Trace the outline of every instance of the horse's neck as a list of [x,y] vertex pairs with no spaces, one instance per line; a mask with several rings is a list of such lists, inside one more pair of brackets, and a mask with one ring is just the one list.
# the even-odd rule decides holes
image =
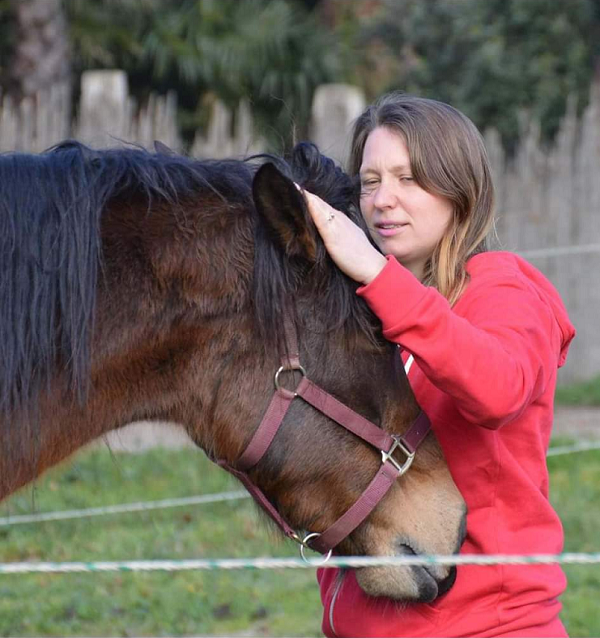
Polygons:
[[48,468],[55,465],[91,441],[114,428],[125,424],[117,421],[117,410],[103,402],[99,393],[92,393],[88,402],[83,406],[78,405],[75,399],[67,398],[64,393],[51,392],[41,397],[39,405],[26,416],[21,414],[10,419],[10,423],[0,421],[2,432],[1,442],[3,450],[0,460],[0,499],[33,480]]
[[[214,412],[214,375],[203,376],[202,370],[219,370],[232,347],[231,339],[240,339],[240,320],[230,315],[241,312],[248,295],[252,258],[248,239],[232,238],[236,233],[245,236],[241,229],[229,227],[214,235],[203,251],[195,240],[184,241],[185,237],[198,237],[190,231],[173,241],[173,232],[136,229],[135,233],[149,233],[142,258],[137,259],[136,236],[130,237],[117,228],[111,233],[109,217],[103,242],[105,261],[99,281],[96,311],[92,374],[89,394],[84,406],[79,405],[55,378],[50,393],[41,398],[38,420],[32,425],[24,418],[22,423],[0,423],[0,498],[4,497],[93,440],[110,431],[141,419],[155,419],[182,423],[198,442],[210,446],[211,438],[204,435]],[[161,224],[165,215],[155,217],[155,224]],[[235,252],[235,260],[226,251]]]
[[29,415],[18,414],[9,420],[0,420],[0,449],[4,450],[0,458],[0,500],[92,441],[111,431],[143,418],[171,420],[173,406],[185,398],[168,391],[175,382],[160,365],[167,365],[169,349],[161,350],[156,344],[145,352],[125,351],[121,355],[108,357],[100,365],[94,366],[91,382],[84,402],[80,404],[60,378],[54,379],[48,391],[44,390],[37,405]]
[[236,397],[225,404],[220,398],[224,377],[234,376],[238,367],[231,354],[234,345],[239,345],[243,328],[239,320],[226,322],[222,320],[197,324],[196,329],[183,325],[180,330],[170,329],[162,339],[137,337],[128,348],[116,355],[112,348],[107,348],[104,357],[93,366],[91,383],[85,404],[80,405],[61,381],[56,380],[40,401],[37,419],[0,424],[0,499],[15,491],[90,442],[113,430],[142,419],[176,422],[182,425],[199,445],[206,449],[212,449],[215,438],[226,436],[226,428],[214,425],[241,421],[255,422],[259,415],[243,411],[254,407],[252,402]]

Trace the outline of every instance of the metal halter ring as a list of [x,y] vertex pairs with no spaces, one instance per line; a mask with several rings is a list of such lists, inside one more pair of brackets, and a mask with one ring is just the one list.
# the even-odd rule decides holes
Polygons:
[[[409,451],[400,439],[399,439],[397,435],[392,435],[393,443],[388,452],[382,450],[380,451],[382,456],[382,463],[389,461],[393,464],[401,476],[409,469],[415,457],[415,452]],[[397,448],[404,453],[406,457],[405,462],[401,465],[394,459],[392,455]]]
[[[307,563],[314,564],[311,560],[306,557],[305,552],[305,548],[311,549],[308,544],[308,540],[321,536],[321,533],[310,533],[303,538],[305,539],[296,538],[300,545],[300,554],[302,559]],[[316,566],[325,564],[331,558],[332,554],[332,550],[330,549],[321,562]]]
[[[284,390],[288,391],[280,385],[279,378],[281,373],[285,371],[293,372],[296,371],[301,372],[302,377],[306,378],[307,374],[304,368],[300,365],[293,368],[282,366],[276,371],[274,379],[274,384],[277,391]],[[289,391],[287,392],[293,392],[294,396],[297,396],[297,392]]]

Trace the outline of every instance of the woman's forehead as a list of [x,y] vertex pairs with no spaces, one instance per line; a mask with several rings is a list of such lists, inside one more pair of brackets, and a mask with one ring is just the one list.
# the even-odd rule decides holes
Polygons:
[[405,170],[409,170],[411,166],[408,150],[404,137],[400,134],[383,127],[378,127],[371,132],[367,138],[363,151],[360,173],[371,171],[378,171],[383,169],[395,172]]

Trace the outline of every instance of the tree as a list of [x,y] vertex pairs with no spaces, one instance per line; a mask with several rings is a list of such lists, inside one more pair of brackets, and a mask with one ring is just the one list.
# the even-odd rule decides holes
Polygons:
[[571,0],[564,2],[543,0],[403,0],[401,12],[398,3],[384,0],[380,13],[362,30],[361,36],[366,46],[378,59],[376,83],[370,72],[371,89],[378,93],[395,88],[447,101],[465,112],[482,129],[492,125],[499,130],[507,147],[513,148],[519,134],[519,114],[525,110],[540,121],[545,138],[551,140],[566,109],[567,95],[577,95],[581,109],[587,102],[594,64],[599,55],[600,0]]
[[0,5],[0,37],[3,42],[0,49],[2,55],[0,64],[1,82],[4,91],[18,101],[23,97],[36,95],[40,91],[56,85],[70,82],[70,52],[66,20],[60,0],[10,0]]
[[181,126],[189,141],[196,129],[204,124],[212,101],[218,99],[234,109],[243,97],[250,100],[260,133],[270,139],[274,148],[289,145],[295,127],[305,136],[314,91],[319,84],[333,80],[336,72],[336,51],[334,39],[298,1],[240,0],[182,0],[176,4],[155,0],[72,0],[68,5],[77,69],[116,66],[128,71],[131,91],[143,100],[150,91],[176,90],[178,96]]

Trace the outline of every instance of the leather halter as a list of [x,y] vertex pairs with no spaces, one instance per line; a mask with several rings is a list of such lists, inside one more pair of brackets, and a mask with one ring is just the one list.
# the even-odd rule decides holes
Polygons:
[[[282,530],[285,535],[299,543],[303,558],[305,546],[324,554],[328,553],[354,530],[373,510],[389,490],[396,479],[407,471],[411,465],[417,449],[429,432],[431,425],[427,416],[422,410],[404,435],[391,435],[342,403],[308,379],[305,370],[300,364],[296,330],[291,320],[286,316],[285,323],[286,340],[289,354],[283,357],[274,378],[275,392],[258,428],[234,467],[222,460],[216,460],[217,464],[239,479],[254,499]],[[309,533],[303,539],[288,524],[271,503],[259,487],[254,484],[247,472],[256,465],[268,450],[283,421],[294,398],[300,398],[381,452],[382,464],[375,476],[355,503],[336,521],[322,533]],[[294,392],[280,386],[280,375],[286,371],[298,371],[303,376]],[[392,455],[398,450],[407,458],[400,464]]]

